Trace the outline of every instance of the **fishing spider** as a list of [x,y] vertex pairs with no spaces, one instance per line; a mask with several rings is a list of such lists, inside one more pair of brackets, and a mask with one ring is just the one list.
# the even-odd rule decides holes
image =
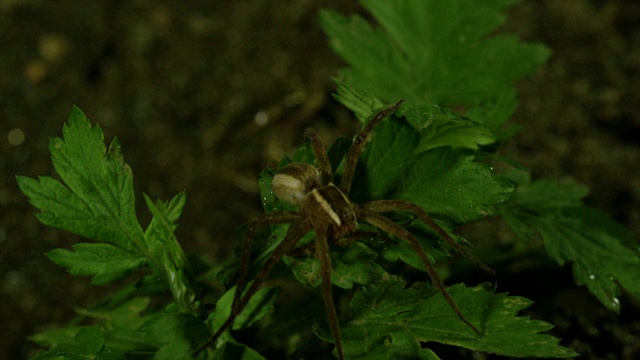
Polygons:
[[[361,204],[353,204],[348,197],[356,169],[357,161],[375,127],[400,107],[401,102],[378,112],[356,137],[348,152],[340,186],[333,184],[333,174],[326,150],[317,132],[308,128],[304,134],[310,142],[316,157],[317,167],[304,163],[292,163],[281,169],[273,178],[272,187],[276,196],[283,202],[299,206],[299,211],[280,211],[261,215],[252,221],[246,231],[241,259],[238,281],[230,316],[206,344],[199,349],[198,353],[216,341],[219,336],[230,327],[236,317],[247,305],[250,299],[265,281],[271,270],[285,255],[291,255],[298,241],[311,231],[315,231],[315,251],[321,265],[322,294],[328,317],[331,332],[339,359],[344,359],[344,355],[337,313],[332,296],[331,274],[332,270],[329,245],[354,233],[359,222],[364,222],[409,243],[426,269],[433,283],[462,322],[481,335],[480,331],[466,319],[447,291],[424,250],[416,238],[404,228],[381,214],[391,212],[408,212],[414,214],[454,248],[489,273],[494,273],[455,241],[418,206],[404,200],[376,200]],[[249,268],[251,244],[257,229],[278,224],[290,224],[288,232],[282,241],[259,269],[252,284],[242,296]]]

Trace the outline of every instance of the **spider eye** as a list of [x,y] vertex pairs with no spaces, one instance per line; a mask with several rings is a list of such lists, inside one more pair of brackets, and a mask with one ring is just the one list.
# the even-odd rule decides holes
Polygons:
[[321,176],[319,171],[312,165],[304,163],[293,163],[282,168],[274,177],[272,181],[272,188],[275,194],[281,201],[294,205],[299,205],[309,192],[321,184]]

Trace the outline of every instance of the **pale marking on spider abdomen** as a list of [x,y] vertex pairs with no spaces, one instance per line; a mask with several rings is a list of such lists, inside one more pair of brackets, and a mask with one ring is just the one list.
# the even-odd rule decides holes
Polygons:
[[311,193],[312,193],[315,199],[319,204],[321,207],[330,217],[338,226],[342,225],[342,222],[340,218],[335,212],[332,208],[330,204],[323,198],[317,190],[318,189],[314,189]]
[[288,203],[295,204],[299,204],[306,194],[305,184],[295,177],[287,174],[278,174],[274,177],[273,184],[273,190],[277,197],[284,201]]

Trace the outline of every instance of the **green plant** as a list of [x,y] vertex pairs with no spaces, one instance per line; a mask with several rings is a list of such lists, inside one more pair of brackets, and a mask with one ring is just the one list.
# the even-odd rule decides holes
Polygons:
[[[420,205],[447,231],[496,214],[505,219],[522,242],[540,238],[548,254],[560,264],[571,260],[577,284],[586,286],[607,308],[618,312],[620,287],[640,298],[640,259],[629,234],[602,214],[581,204],[587,190],[576,184],[562,184],[546,179],[534,181],[517,161],[496,156],[492,151],[516,130],[504,127],[516,104],[513,82],[536,69],[549,56],[546,48],[521,43],[511,35],[489,35],[503,20],[500,11],[514,1],[408,1],[362,0],[381,27],[375,28],[358,16],[347,17],[325,10],[320,20],[335,51],[351,66],[342,70],[336,98],[364,121],[378,108],[403,98],[406,102],[391,119],[380,124],[359,163],[350,197],[356,204],[377,199],[404,199]],[[73,108],[61,138],[51,140],[50,151],[60,179],[17,177],[19,187],[41,212],[37,216],[44,224],[76,233],[95,242],[76,244],[72,250],[54,249],[46,255],[73,274],[91,276],[95,285],[122,279],[144,268],[149,273],[92,307],[78,310],[78,319],[66,327],[35,335],[32,339],[48,349],[34,356],[38,359],[69,358],[135,358],[188,359],[229,316],[235,287],[204,297],[202,278],[216,272],[220,281],[231,279],[236,267],[200,260],[210,268],[194,273],[173,232],[187,197],[182,192],[169,202],[144,200],[154,219],[143,229],[135,216],[132,171],[124,161],[117,139],[106,148],[101,129],[90,124],[80,109]],[[454,284],[447,289],[469,321],[483,325],[480,337],[462,323],[422,272],[413,276],[408,268],[423,269],[420,260],[406,243],[379,233],[360,242],[331,248],[334,271],[332,279],[343,314],[341,326],[345,354],[348,359],[437,358],[427,343],[432,341],[509,356],[572,357],[576,353],[558,345],[558,339],[542,333],[552,325],[516,315],[532,303],[526,298],[494,293],[494,286]],[[279,289],[268,285],[256,293],[232,325],[232,330],[265,329],[251,347],[226,331],[220,340],[197,358],[263,359],[254,348],[303,353],[320,345],[319,338],[331,343],[319,295],[289,304],[286,312],[274,305]],[[450,255],[438,236],[406,214],[397,213],[393,219],[414,233],[433,260],[444,260]],[[320,283],[319,264],[313,257],[285,257],[289,270],[280,269],[279,276],[314,287]],[[265,245],[254,250],[250,274],[268,257],[286,233],[286,227],[276,226],[260,235]],[[271,187],[274,170],[260,173],[260,187],[266,213],[289,208],[274,197]],[[329,161],[340,177],[350,140],[339,140],[329,148]],[[315,163],[310,144],[304,144],[292,159],[283,159],[281,167],[293,161]],[[495,175],[490,163],[509,163],[511,170]],[[156,295],[171,292],[171,302]],[[455,240],[464,245],[466,240],[454,234]],[[445,107],[458,108],[463,116]],[[203,310],[215,303],[213,312]]]

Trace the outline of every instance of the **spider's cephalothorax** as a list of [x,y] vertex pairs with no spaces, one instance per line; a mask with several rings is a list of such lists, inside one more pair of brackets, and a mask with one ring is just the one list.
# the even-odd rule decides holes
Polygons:
[[353,208],[350,202],[340,189],[331,182],[327,184],[322,183],[320,172],[314,166],[304,163],[293,163],[282,168],[273,178],[272,185],[275,195],[282,201],[290,204],[300,206],[300,212],[311,224],[314,229],[325,228],[329,237],[339,239],[355,231],[357,224],[357,219]]
[[[293,163],[282,168],[273,178],[272,189],[280,201],[299,206],[299,211],[283,211],[264,214],[253,220],[246,231],[240,265],[238,281],[230,316],[206,344],[199,349],[198,353],[217,340],[221,334],[229,328],[238,314],[246,307],[250,299],[264,282],[273,267],[285,256],[294,252],[296,244],[310,231],[315,231],[315,251],[321,266],[322,294],[338,356],[342,360],[344,355],[338,318],[332,297],[331,274],[332,270],[329,245],[355,232],[359,222],[367,223],[397,238],[408,241],[426,269],[433,283],[459,318],[479,335],[480,331],[466,319],[449,294],[418,240],[409,231],[381,214],[392,212],[410,212],[433,230],[456,250],[489,273],[493,272],[451,238],[449,234],[434,221],[418,206],[410,202],[399,200],[377,200],[360,204],[353,204],[348,197],[354,176],[357,162],[375,126],[397,110],[402,101],[377,113],[356,137],[347,155],[340,186],[333,185],[333,174],[325,148],[316,132],[309,128],[305,136],[310,140],[318,166],[302,163]],[[287,234],[261,266],[248,289],[243,292],[247,279],[252,241],[257,228],[277,224],[290,224]]]

